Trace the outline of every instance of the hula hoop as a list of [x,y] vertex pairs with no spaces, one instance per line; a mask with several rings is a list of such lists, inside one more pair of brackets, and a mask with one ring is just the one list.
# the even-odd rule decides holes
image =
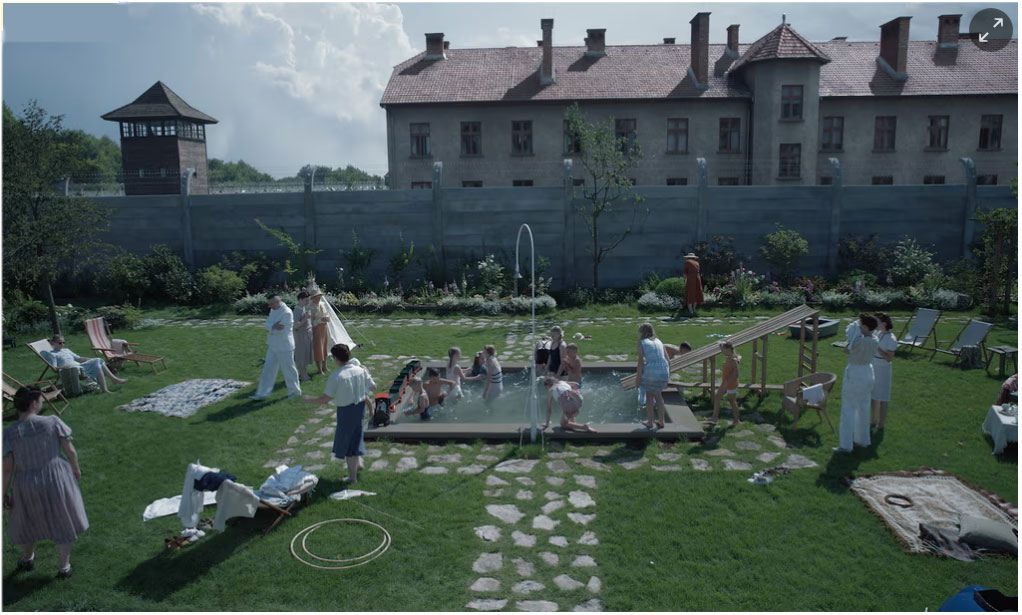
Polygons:
[[[389,549],[392,540],[388,531],[378,524],[362,519],[340,518],[320,522],[309,526],[296,533],[290,544],[290,551],[293,557],[303,564],[314,568],[328,570],[340,570],[352,568],[364,565],[376,559]],[[316,555],[308,550],[306,542],[307,538],[310,534],[326,524],[343,522],[359,523],[375,527],[383,533],[383,538],[381,542],[376,548],[362,555],[353,558],[339,559],[324,558]],[[325,566],[308,561],[298,554],[295,546],[301,536],[301,548],[304,553],[313,559],[329,563],[346,564],[338,566]]]

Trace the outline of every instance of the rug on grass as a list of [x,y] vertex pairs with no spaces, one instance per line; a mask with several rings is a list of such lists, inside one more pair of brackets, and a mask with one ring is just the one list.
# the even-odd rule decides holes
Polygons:
[[183,418],[191,416],[201,408],[218,402],[239,390],[251,384],[250,382],[222,379],[193,379],[171,385],[124,405],[118,406],[118,409],[130,411],[154,412],[169,416]]
[[920,536],[920,523],[943,528],[957,528],[960,515],[981,517],[1017,526],[1019,512],[1015,506],[996,495],[977,488],[950,473],[922,467],[919,472],[904,472],[882,473],[859,476],[850,481],[850,488],[888,527],[909,552],[930,553]]

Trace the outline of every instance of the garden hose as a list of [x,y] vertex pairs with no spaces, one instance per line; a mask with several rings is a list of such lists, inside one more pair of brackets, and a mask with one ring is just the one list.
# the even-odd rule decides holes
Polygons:
[[[344,570],[364,565],[379,557],[388,550],[391,543],[391,537],[388,531],[380,525],[367,520],[347,518],[338,518],[313,524],[299,531],[293,538],[290,544],[290,550],[293,557],[305,565],[318,569],[329,570]],[[308,536],[321,527],[327,524],[344,522],[365,524],[379,529],[383,534],[383,538],[380,544],[372,550],[362,555],[353,558],[341,559],[333,559],[317,556],[308,550],[306,542]],[[308,556],[318,561],[344,565],[330,566],[317,564],[302,558],[296,549],[296,544],[301,537],[301,550]]]

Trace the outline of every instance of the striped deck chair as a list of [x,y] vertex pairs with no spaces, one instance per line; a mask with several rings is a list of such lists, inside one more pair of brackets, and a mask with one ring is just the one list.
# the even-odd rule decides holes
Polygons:
[[[12,378],[6,374],[2,374],[2,396],[5,407],[8,403],[13,407],[14,396],[18,389],[24,386],[35,386],[39,387],[43,395],[44,402],[59,416],[68,408],[70,404],[63,394],[62,390],[50,381],[42,381],[23,384]],[[55,400],[63,404],[58,408],[54,402]],[[7,418],[6,407],[4,417]]]
[[915,314],[910,318],[898,339],[899,349],[904,346],[909,346],[909,353],[915,348],[922,348],[932,334],[934,350],[938,345],[935,327],[941,315],[941,311],[927,308],[917,308]]
[[985,345],[985,341],[993,326],[991,323],[971,319],[949,344],[947,349],[943,349],[935,347],[931,353],[930,360],[939,352],[953,355],[955,358],[951,365],[956,365],[960,357],[962,348],[966,346],[978,346],[981,351],[983,359],[986,360],[987,352]]
[[45,365],[44,369],[37,379],[38,381],[42,381],[47,372],[52,370],[59,380],[60,375],[59,371],[50,364],[41,353],[43,351],[52,351],[52,346],[47,339],[43,339],[30,343],[26,344]]
[[[156,364],[162,364],[163,370],[167,369],[164,357],[134,352],[130,347],[139,345],[134,343],[124,342],[118,345],[122,348],[116,348],[110,337],[105,321],[102,317],[85,320],[85,327],[93,350],[99,357],[111,362],[133,362],[137,365],[144,363],[150,365],[153,373],[157,373]],[[127,352],[122,351],[127,347]]]

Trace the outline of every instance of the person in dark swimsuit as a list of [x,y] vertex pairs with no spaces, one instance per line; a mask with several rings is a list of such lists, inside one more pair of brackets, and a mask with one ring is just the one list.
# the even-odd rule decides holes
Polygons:
[[559,372],[561,365],[561,360],[566,350],[566,346],[563,340],[563,330],[558,326],[553,326],[550,331],[551,340],[549,344],[549,352],[546,371],[551,375],[555,375]]

